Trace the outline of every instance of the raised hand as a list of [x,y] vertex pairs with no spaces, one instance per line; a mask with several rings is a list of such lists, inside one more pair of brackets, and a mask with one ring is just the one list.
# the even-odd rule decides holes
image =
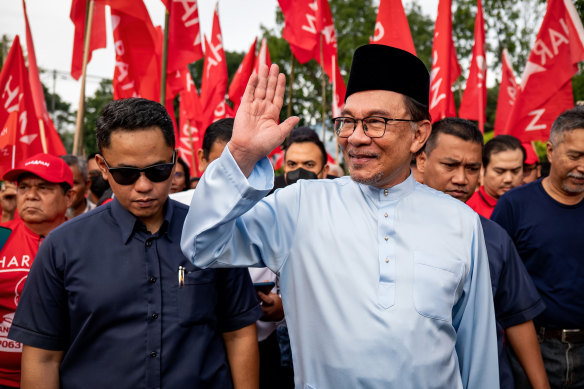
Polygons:
[[299,117],[290,117],[278,125],[279,114],[282,107],[285,88],[285,75],[280,73],[277,65],[273,64],[269,70],[267,66],[261,65],[258,75],[253,74],[249,80],[239,108],[235,117],[232,138],[228,145],[229,149],[235,160],[246,177],[250,175],[256,163],[271,152],[274,148],[281,144],[290,132],[299,121]]

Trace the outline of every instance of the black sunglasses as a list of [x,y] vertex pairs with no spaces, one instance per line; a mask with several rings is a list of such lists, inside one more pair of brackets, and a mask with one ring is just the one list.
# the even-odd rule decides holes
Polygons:
[[175,164],[176,151],[174,151],[171,163],[156,164],[142,168],[126,167],[110,167],[105,159],[102,157],[107,168],[116,183],[123,185],[130,185],[136,182],[143,171],[148,179],[153,182],[162,182],[166,180],[170,177],[173,168]]

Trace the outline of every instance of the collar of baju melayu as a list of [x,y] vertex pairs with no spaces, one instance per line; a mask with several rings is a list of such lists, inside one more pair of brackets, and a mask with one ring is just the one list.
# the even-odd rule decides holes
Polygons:
[[371,199],[376,202],[380,202],[397,201],[403,198],[413,192],[416,184],[416,182],[411,174],[410,174],[407,179],[400,183],[390,188],[378,188],[368,185],[363,184],[359,184],[364,194]]

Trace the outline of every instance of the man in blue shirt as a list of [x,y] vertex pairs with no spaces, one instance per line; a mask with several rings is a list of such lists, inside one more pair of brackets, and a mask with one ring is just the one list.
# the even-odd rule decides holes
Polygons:
[[[181,242],[183,252],[199,266],[266,266],[280,275],[282,298],[291,340],[296,388],[465,388],[499,388],[495,324],[487,258],[480,221],[472,210],[450,197],[415,182],[408,171],[412,155],[422,147],[430,132],[429,101],[429,75],[423,63],[409,52],[382,45],[366,45],[355,51],[342,117],[334,118],[335,128],[352,176],[329,180],[301,180],[264,198],[273,185],[273,168],[265,156],[284,140],[299,119],[294,117],[277,124],[285,88],[285,79],[276,66],[261,68],[259,74],[252,76],[237,114],[232,137],[221,157],[208,167],[195,192],[183,230]],[[204,208],[197,206],[202,200],[208,205]]]
[[551,167],[549,176],[510,191],[501,197],[495,208],[491,219],[505,228],[513,240],[524,263],[546,305],[546,309],[533,320],[540,339],[540,346],[550,383],[553,388],[584,388],[584,193],[584,107],[576,107],[561,114],[552,126],[547,147],[547,154]]
[[167,199],[176,161],[173,125],[164,107],[157,103],[142,99],[128,99],[111,102],[106,106],[97,122],[97,139],[100,153],[96,158],[102,174],[111,184],[115,197],[113,201],[67,223],[46,238],[40,249],[32,268],[9,336],[24,344],[22,363],[22,385],[29,387],[58,388],[208,388],[257,388],[258,360],[255,322],[262,314],[246,269],[201,270],[192,265],[180,252],[179,241],[187,207]]
[[[532,319],[545,309],[543,302],[525,269],[509,236],[500,226],[481,215],[481,219],[487,250],[497,324],[497,335],[499,354],[500,385],[502,389],[515,389],[511,368],[503,346],[504,330],[507,341],[519,356],[534,389],[549,387]],[[478,183],[481,164],[483,144],[483,136],[475,124],[467,120],[456,118],[445,118],[433,124],[432,132],[421,153],[417,156],[418,170],[423,176],[423,183],[465,202],[471,197]]]

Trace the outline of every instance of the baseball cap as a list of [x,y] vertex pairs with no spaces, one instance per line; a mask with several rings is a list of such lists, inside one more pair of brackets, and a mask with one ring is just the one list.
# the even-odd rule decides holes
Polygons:
[[22,174],[29,173],[33,174],[49,182],[56,183],[67,183],[73,188],[73,175],[71,170],[64,160],[55,156],[48,154],[40,153],[20,162],[16,168],[9,171],[4,174],[3,179],[9,181],[17,181]]
[[531,165],[540,162],[538,157],[531,143],[521,143],[524,148],[526,152],[526,158],[524,162],[525,165]]

